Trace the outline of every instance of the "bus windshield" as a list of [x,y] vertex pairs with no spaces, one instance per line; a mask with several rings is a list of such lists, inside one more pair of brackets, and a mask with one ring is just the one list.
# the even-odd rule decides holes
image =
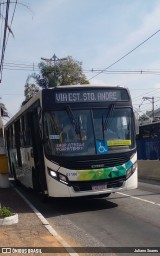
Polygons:
[[135,145],[134,127],[133,114],[131,108],[116,108],[113,104],[108,108],[79,109],[73,109],[66,107],[65,110],[48,111],[44,113],[44,144],[45,154],[51,156],[68,156],[68,157],[72,156],[93,155],[108,154],[116,152],[124,152],[133,149]]

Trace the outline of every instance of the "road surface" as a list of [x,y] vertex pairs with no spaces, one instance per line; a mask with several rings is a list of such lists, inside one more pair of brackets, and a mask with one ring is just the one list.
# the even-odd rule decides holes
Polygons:
[[[139,184],[138,189],[124,192],[111,194],[110,197],[103,199],[90,199],[86,200],[82,199],[75,200],[49,200],[46,205],[40,202],[38,196],[20,186],[20,190],[43,215],[53,227],[63,238],[66,241],[73,247],[81,246],[86,247],[133,247],[138,250],[142,247],[148,248],[153,247],[152,249],[159,247],[160,249],[160,182],[150,183],[140,181]],[[160,251],[157,255],[160,255]]]

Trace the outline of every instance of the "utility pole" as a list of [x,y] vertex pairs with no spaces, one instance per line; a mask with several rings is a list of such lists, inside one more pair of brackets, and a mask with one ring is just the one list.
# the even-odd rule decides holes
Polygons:
[[57,85],[57,81],[56,83],[57,78],[56,73],[56,62],[66,61],[68,59],[66,58],[59,58],[54,54],[50,59],[42,57],[41,56],[41,60],[43,60],[50,63],[51,65],[53,61],[54,69],[54,87],[58,86]]
[[149,100],[152,104],[152,121],[154,121],[154,96],[152,97],[144,97],[141,99],[145,100]]

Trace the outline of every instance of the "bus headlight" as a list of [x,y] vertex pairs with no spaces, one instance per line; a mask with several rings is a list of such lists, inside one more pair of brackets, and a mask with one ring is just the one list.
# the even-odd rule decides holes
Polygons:
[[69,181],[67,177],[67,176],[64,175],[53,170],[49,168],[47,168],[48,170],[49,175],[56,180],[66,185],[69,185]]
[[128,179],[135,171],[137,167],[137,162],[135,162],[132,166],[132,167],[128,169],[126,175],[126,179]]
[[57,177],[57,172],[54,171],[48,168],[48,169],[50,176],[56,179]]

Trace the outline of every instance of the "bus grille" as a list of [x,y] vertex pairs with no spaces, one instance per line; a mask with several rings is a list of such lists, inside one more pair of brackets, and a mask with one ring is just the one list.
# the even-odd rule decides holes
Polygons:
[[93,160],[95,159],[79,160],[75,161],[73,160],[69,162],[70,161],[65,162],[64,167],[65,167],[69,169],[79,170],[88,169],[106,168],[111,167],[118,166],[123,164],[129,161],[130,159],[130,155],[123,155],[125,156],[111,157],[103,159],[104,158],[100,159]]
[[70,181],[70,184],[73,188],[75,192],[91,191],[92,189],[93,184],[94,186],[98,185],[96,186],[102,185],[106,185],[108,189],[117,188],[118,188],[122,187],[125,180],[126,180],[125,176],[122,177],[118,179],[116,178],[117,179],[112,179],[105,181],[107,180],[95,181]]

